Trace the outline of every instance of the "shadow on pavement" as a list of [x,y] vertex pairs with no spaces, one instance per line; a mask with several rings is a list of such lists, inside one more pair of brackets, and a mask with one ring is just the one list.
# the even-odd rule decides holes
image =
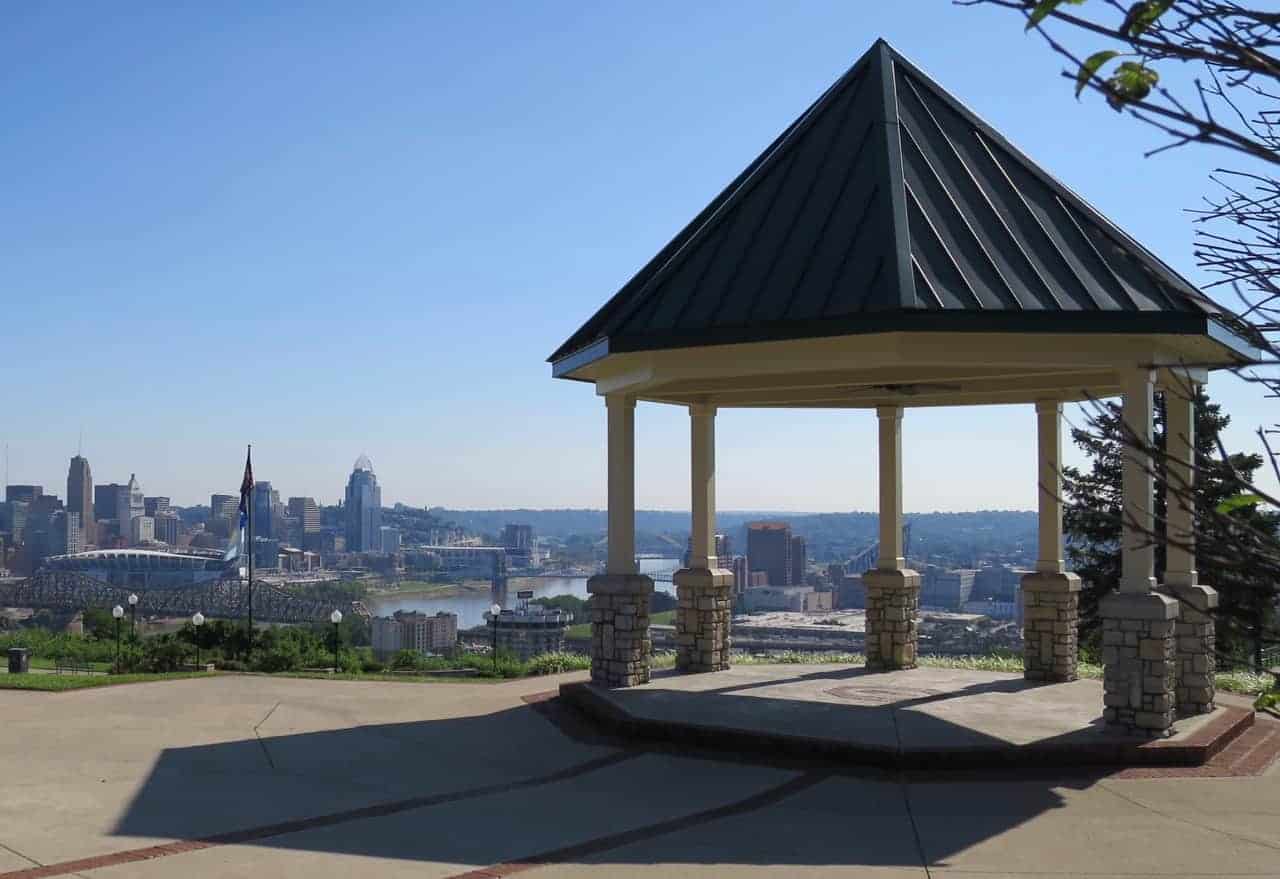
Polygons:
[[[921,866],[923,858],[907,787],[892,773],[858,774],[785,763],[767,766],[718,759],[714,749],[641,751],[605,747],[603,737],[570,743],[534,706],[523,705],[486,715],[277,735],[164,750],[112,831],[122,837],[199,840],[291,850],[473,865],[504,863],[651,863],[656,846],[676,861],[708,864]],[[1031,779],[990,789],[1017,793],[960,804],[927,857],[933,861],[970,847],[1063,805],[1062,779]],[[791,711],[794,701],[727,695],[709,697],[734,702],[732,713]],[[825,705],[833,724],[879,723],[885,714],[860,705]],[[915,722],[934,726],[923,734],[943,740],[950,735],[973,741],[973,731],[921,714]],[[1087,787],[1089,778],[1068,784]]]

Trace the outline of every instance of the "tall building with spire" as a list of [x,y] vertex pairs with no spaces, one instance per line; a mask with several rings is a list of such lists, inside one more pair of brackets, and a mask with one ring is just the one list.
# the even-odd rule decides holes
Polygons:
[[117,493],[117,518],[120,536],[130,541],[132,533],[132,519],[145,516],[145,508],[144,495],[136,478],[136,474],[132,474],[125,491]]
[[381,515],[381,492],[369,458],[363,454],[356,460],[346,488],[345,501],[346,523],[346,549],[350,552],[381,552],[380,539]]
[[66,511],[79,514],[79,522],[85,544],[95,543],[94,490],[90,465],[86,458],[78,454],[71,458],[67,480]]

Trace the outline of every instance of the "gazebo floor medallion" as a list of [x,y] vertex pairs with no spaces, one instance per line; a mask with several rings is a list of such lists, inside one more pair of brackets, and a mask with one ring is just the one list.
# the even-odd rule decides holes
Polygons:
[[591,577],[586,585],[589,596],[588,607],[592,621],[591,673],[592,681],[610,687],[627,687],[645,683],[650,680],[652,647],[649,626],[649,611],[653,582],[649,577],[636,574],[605,574]]
[[1176,698],[1177,660],[1175,631],[1178,617],[1178,604],[1173,598],[1155,592],[1141,593],[1110,593],[1100,601],[1099,613],[1103,622],[1104,716],[1107,726],[1119,732],[1159,736],[1168,735],[1175,718]]
[[1215,627],[1212,610],[1218,606],[1218,593],[1209,586],[1199,585],[1164,585],[1162,590],[1179,602],[1179,615],[1175,627],[1177,664],[1176,709],[1180,717],[1208,713],[1214,709],[1216,694]]
[[729,668],[730,633],[733,575],[731,571],[722,569],[691,568],[678,571],[673,575],[673,583],[677,586],[678,606],[676,614],[677,669],[687,672],[709,672]]
[[917,662],[918,624],[917,619],[921,578],[917,572],[907,569],[874,569],[863,574],[866,597],[865,638],[867,668],[871,670],[915,669]]
[[1068,573],[1036,572],[1024,576],[1021,581],[1023,607],[1024,677],[1028,680],[1054,682],[1076,681],[1078,656],[1077,634],[1081,581],[1077,575]]

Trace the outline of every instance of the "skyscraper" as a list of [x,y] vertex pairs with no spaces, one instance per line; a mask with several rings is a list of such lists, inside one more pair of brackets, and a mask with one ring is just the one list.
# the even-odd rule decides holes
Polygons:
[[43,495],[43,486],[35,485],[7,485],[5,492],[5,501],[10,502],[17,501],[32,504]]
[[316,501],[311,497],[289,497],[288,502],[288,517],[298,519],[300,531],[304,534],[319,532],[321,525],[320,512]]
[[791,585],[803,585],[807,568],[807,544],[805,538],[801,536],[793,536],[791,540]]
[[792,564],[791,557],[792,545],[790,525],[782,522],[758,522],[747,525],[747,554],[749,571],[766,571],[769,586],[791,586]]
[[79,454],[71,458],[67,480],[67,491],[66,510],[79,514],[79,524],[83,534],[83,543],[95,543],[94,491],[90,465],[87,460]]
[[256,481],[253,488],[253,527],[255,537],[272,538],[279,537],[274,532],[274,524],[278,495],[269,481]]
[[115,483],[97,485],[94,489],[94,512],[95,520],[113,520],[118,516],[120,505],[120,498],[122,494],[127,496],[128,487]]
[[120,535],[128,541],[132,534],[131,522],[135,518],[145,516],[145,506],[143,493],[136,478],[136,474],[132,474],[125,491],[117,493],[117,510],[116,515]]
[[144,497],[144,511],[146,516],[152,517],[165,514],[170,511],[170,497],[157,496],[155,497]]
[[381,502],[381,493],[369,458],[363,454],[356,460],[346,488],[345,502],[346,516],[346,549],[350,552],[380,552]]

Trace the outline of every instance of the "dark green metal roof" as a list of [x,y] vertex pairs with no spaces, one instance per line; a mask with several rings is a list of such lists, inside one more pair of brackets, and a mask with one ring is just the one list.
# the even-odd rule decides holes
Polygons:
[[1247,350],[1246,332],[1233,317],[1025,156],[881,39],[552,356],[559,374],[609,353],[888,331],[1126,332],[1211,334],[1230,347]]

